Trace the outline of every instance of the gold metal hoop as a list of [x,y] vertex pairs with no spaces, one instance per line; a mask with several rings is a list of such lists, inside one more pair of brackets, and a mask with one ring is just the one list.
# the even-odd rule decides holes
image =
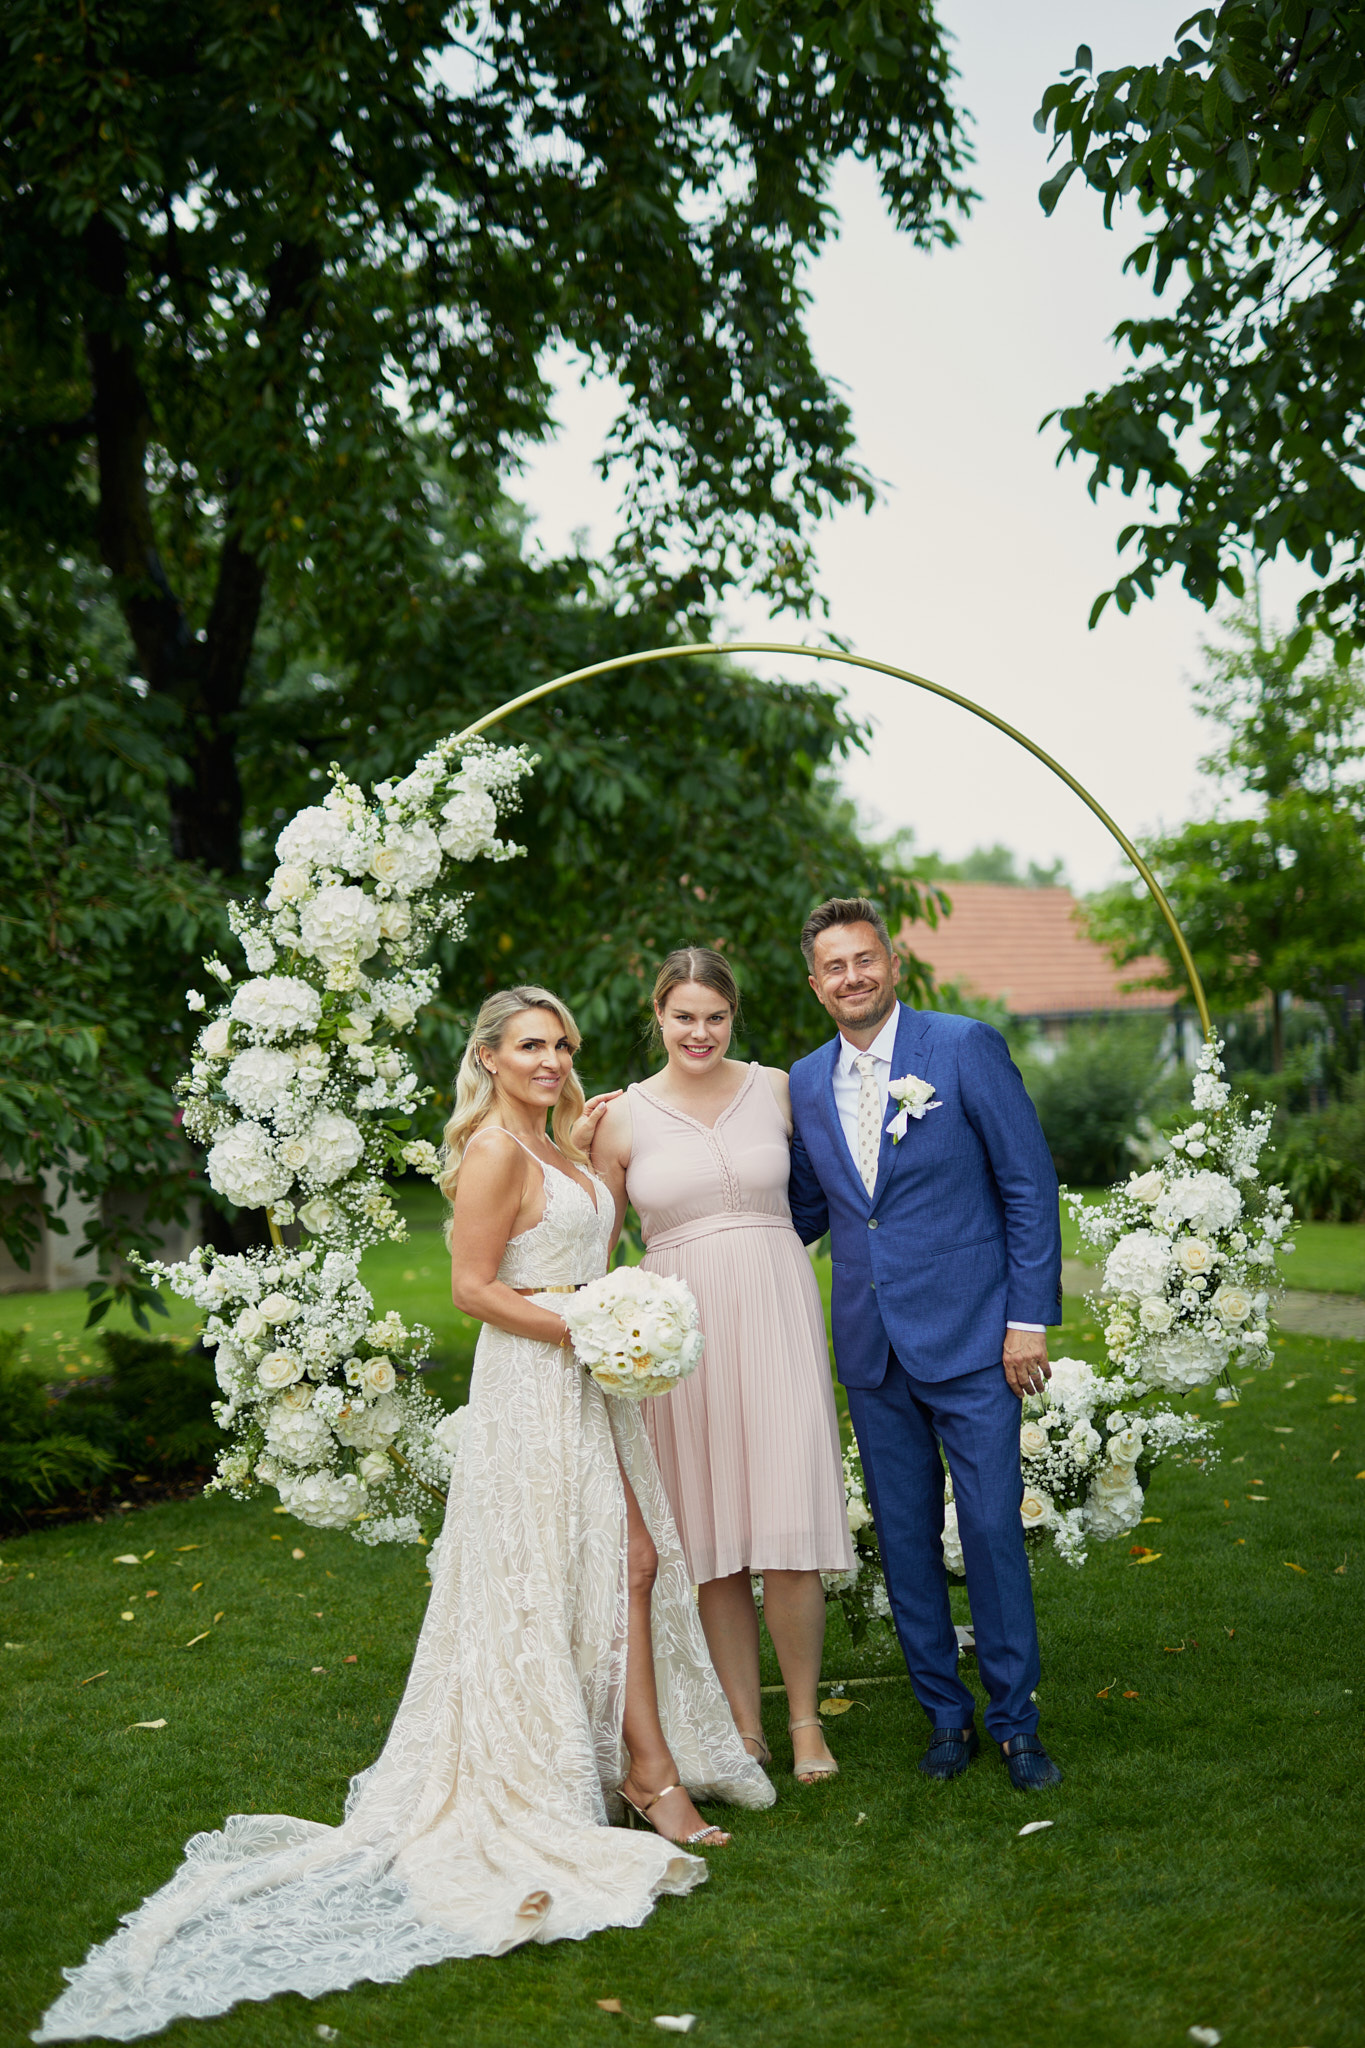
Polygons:
[[556,677],[503,703],[456,735],[457,743],[476,737],[517,710],[574,683],[641,663],[697,657],[773,653],[841,663],[893,677],[945,699],[994,727],[1030,753],[1069,787],[1104,825],[1139,873],[1166,921],[1184,967],[1206,1040],[1214,1036],[1208,1005],[1195,962],[1168,899],[1142,855],[1094,797],[1044,749],[993,712],[939,683],[890,664],[830,647],[760,641],[741,641],[726,643],[691,643],[614,657]]

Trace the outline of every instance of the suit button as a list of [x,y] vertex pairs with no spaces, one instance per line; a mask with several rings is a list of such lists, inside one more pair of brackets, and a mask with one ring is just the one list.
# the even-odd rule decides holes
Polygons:
[[871,1218],[868,1225],[869,1229],[876,1229],[878,1226],[878,1219],[875,1218]]

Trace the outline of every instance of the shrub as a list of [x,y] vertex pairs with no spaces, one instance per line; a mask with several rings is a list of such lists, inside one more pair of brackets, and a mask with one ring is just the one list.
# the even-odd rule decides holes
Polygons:
[[110,1479],[115,1473],[136,1471],[169,1480],[210,1465],[220,1437],[209,1406],[217,1389],[211,1364],[203,1352],[173,1340],[159,1340],[122,1332],[105,1332],[99,1339],[109,1370],[69,1385],[49,1388],[32,1368],[16,1365],[17,1332],[0,1337],[0,1519],[12,1525],[34,1509],[59,1504]]
[[1298,1213],[1306,1218],[1344,1222],[1365,1220],[1365,1070],[1345,1078],[1340,1097],[1320,1112],[1288,1118],[1277,1135],[1276,1174],[1288,1191]]
[[1121,1177],[1135,1161],[1127,1141],[1137,1136],[1144,1118],[1158,1118],[1178,1085],[1162,1071],[1159,1033],[1146,1019],[1105,1025],[1075,1027],[1055,1057],[1046,1061],[1037,1049],[1020,1057],[1020,1066],[1038,1113],[1060,1179],[1074,1186],[1102,1186]]

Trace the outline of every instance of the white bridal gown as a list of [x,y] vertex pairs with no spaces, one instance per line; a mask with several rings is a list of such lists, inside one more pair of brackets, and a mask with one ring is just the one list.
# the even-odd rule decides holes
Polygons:
[[[123,2041],[156,2032],[178,2016],[205,2017],[288,1989],[311,1997],[361,1981],[393,1982],[420,1966],[643,1923],[660,1893],[684,1893],[707,1877],[705,1862],[654,1834],[609,1826],[627,1764],[621,1735],[627,1640],[626,1521],[617,1452],[660,1553],[652,1625],[662,1725],[682,1779],[695,1796],[756,1808],[772,1804],[774,1789],[741,1745],[705,1649],[679,1543],[637,1405],[611,1400],[557,1348],[484,1327],[427,1612],[403,1699],[380,1759],[354,1779],[339,1828],[279,1815],[239,1814],[189,1842],[181,1869],[78,1968],[32,2038],[39,2042],[99,2037]],[[519,1288],[592,1279],[606,1270],[612,1202],[599,1181],[596,1204],[568,1175],[548,1171],[544,1220],[509,1243],[498,1277]]]

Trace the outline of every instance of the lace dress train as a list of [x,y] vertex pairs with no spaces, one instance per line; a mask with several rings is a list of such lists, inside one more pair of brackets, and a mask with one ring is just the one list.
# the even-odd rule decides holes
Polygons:
[[[205,2017],[288,1989],[311,1997],[361,1981],[394,1982],[418,1966],[641,1924],[661,1894],[686,1892],[707,1876],[705,1862],[654,1835],[612,1828],[627,1762],[621,1737],[627,1624],[625,1471],[660,1554],[652,1611],[661,1721],[682,1779],[694,1795],[755,1808],[772,1804],[774,1789],[740,1744],[705,1648],[680,1547],[637,1405],[611,1401],[555,1348],[486,1327],[478,1342],[468,1410],[439,1546],[433,1546],[432,1593],[406,1689],[382,1755],[353,1781],[340,1827],[278,1815],[239,1814],[188,1843],[181,1869],[76,1970],[32,2038],[37,2041],[147,2036],[179,2016]],[[598,1182],[596,1205],[571,1178],[548,1171],[544,1220],[509,1244],[499,1277],[518,1287],[588,1279],[605,1270],[611,1202]]]

